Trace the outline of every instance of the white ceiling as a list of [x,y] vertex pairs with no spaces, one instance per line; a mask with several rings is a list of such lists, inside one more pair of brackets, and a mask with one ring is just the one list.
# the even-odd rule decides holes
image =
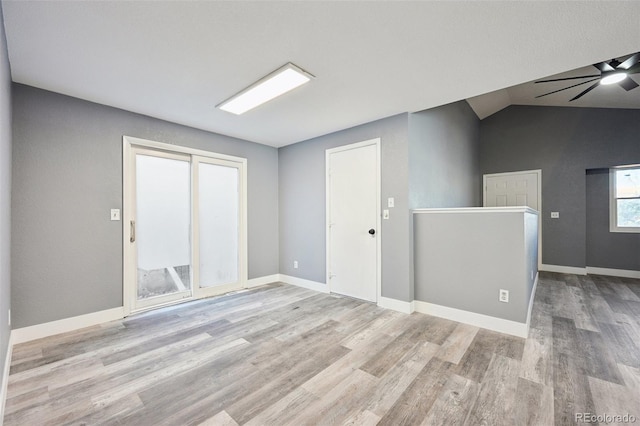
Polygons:
[[[517,85],[529,81],[640,50],[640,2],[584,1],[556,2],[415,2],[324,2],[112,1],[24,1],[2,0],[13,81],[203,129],[274,146],[282,146],[402,112],[417,111]],[[216,104],[287,62],[293,62],[318,77],[312,83],[239,117],[213,108]],[[532,95],[523,87],[508,90],[511,103],[521,103]]]

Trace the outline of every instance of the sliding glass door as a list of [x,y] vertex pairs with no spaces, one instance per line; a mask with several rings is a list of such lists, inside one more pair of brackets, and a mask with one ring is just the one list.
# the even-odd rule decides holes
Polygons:
[[246,281],[246,194],[244,187],[246,161],[197,155],[184,147],[182,153],[129,144],[125,139],[125,197],[128,201],[125,216],[128,221],[125,225],[125,306],[128,313],[176,302],[182,299],[206,297],[242,287]]
[[130,224],[131,228],[130,242],[137,246],[136,307],[140,308],[152,305],[160,304],[191,296],[191,181],[190,160],[188,156],[142,150],[136,150],[135,159],[135,220]]
[[240,272],[239,268],[240,208],[240,170],[238,163],[195,156],[193,160],[194,176],[194,191],[197,195],[194,205],[194,229],[197,236],[194,253],[194,262],[197,266],[194,281],[196,285],[196,293],[203,296],[218,293],[223,289],[233,289],[238,281]]

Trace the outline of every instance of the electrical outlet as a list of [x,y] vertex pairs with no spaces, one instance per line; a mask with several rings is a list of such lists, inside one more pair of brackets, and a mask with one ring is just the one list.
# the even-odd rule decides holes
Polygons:
[[555,218],[555,219],[559,218],[559,212],[551,212],[551,218]]
[[508,303],[509,301],[509,292],[508,290],[500,289],[499,294],[499,301],[501,302]]
[[294,260],[293,265],[294,269],[298,269],[298,261],[296,260]]
[[110,215],[111,221],[119,221],[120,219],[120,209],[111,209],[111,211]]
[[395,204],[394,198],[393,197],[389,197],[388,200],[388,206],[389,208],[393,208]]

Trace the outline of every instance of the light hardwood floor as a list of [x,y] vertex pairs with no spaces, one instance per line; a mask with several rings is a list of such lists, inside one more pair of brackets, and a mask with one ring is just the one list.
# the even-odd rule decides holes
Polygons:
[[273,284],[247,291],[165,309],[127,319],[19,345],[14,348],[4,421],[6,425],[110,424],[125,425],[457,425],[560,425],[576,423],[575,413],[635,415],[640,424],[640,280],[542,273],[535,302],[529,339],[522,339],[422,314],[405,315],[353,299],[323,294],[283,284]]

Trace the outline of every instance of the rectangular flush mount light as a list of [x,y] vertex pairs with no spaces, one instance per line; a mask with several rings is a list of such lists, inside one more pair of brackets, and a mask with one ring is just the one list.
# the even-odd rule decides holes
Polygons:
[[283,94],[288,92],[310,81],[314,76],[308,73],[291,63],[289,63],[280,68],[259,80],[255,83],[218,105],[217,108],[239,115],[244,113]]

